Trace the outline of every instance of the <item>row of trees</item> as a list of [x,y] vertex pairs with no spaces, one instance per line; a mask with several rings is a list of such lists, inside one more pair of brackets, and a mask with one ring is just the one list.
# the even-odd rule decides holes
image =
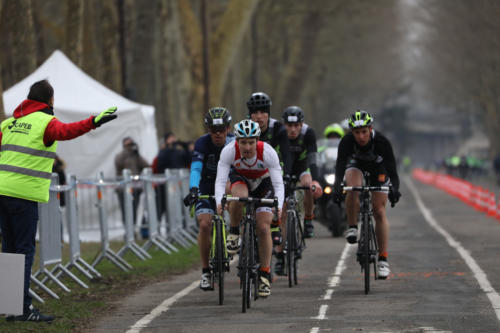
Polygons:
[[[252,91],[266,91],[273,99],[272,116],[278,117],[285,106],[299,104],[306,110],[306,121],[320,131],[327,123],[341,120],[358,107],[370,110],[380,117],[385,131],[398,127],[401,131],[393,131],[398,137],[408,133],[403,122],[436,122],[442,108],[452,115],[457,112],[472,113],[482,120],[495,151],[500,151],[498,142],[500,81],[499,70],[500,2],[492,0],[469,1],[465,0],[361,1],[335,0],[296,1],[290,0],[155,0],[145,1],[123,0],[0,0],[0,91],[11,86],[34,70],[56,49],[60,49],[86,72],[112,89],[138,102],[156,105],[158,133],[173,129],[182,139],[191,139],[203,132],[201,117],[209,106],[226,105],[237,119],[245,116],[245,102]],[[409,140],[399,139],[395,144],[410,145]],[[443,126],[454,125],[458,122],[451,118]],[[381,110],[389,110],[385,116]]]
[[319,127],[325,125],[325,121],[341,121],[354,107],[379,108],[388,92],[398,81],[399,72],[396,51],[392,44],[397,34],[391,26],[380,21],[395,21],[392,1],[376,4],[372,1],[318,0],[310,2],[260,0],[190,0],[158,0],[144,1],[122,0],[67,0],[63,1],[19,0],[2,0],[0,4],[0,44],[5,51],[0,54],[1,75],[0,82],[5,90],[30,73],[46,59],[54,49],[60,49],[87,73],[111,88],[138,102],[156,105],[158,132],[175,129],[180,137],[203,133],[201,118],[207,106],[224,105],[230,108],[237,118],[245,116],[245,102],[252,91],[266,91],[273,99],[273,116],[279,117],[282,109],[291,104],[302,105],[307,113],[307,121]]

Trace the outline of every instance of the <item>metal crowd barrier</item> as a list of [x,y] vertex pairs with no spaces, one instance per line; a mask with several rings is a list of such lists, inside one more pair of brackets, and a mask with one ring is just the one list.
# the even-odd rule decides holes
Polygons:
[[[77,180],[74,175],[68,175],[69,185],[58,185],[57,174],[53,174],[48,203],[39,205],[39,233],[40,269],[31,276],[33,282],[52,297],[59,299],[59,296],[45,284],[49,281],[53,282],[66,292],[70,292],[69,288],[58,279],[63,273],[85,288],[89,288],[87,284],[69,271],[73,267],[89,279],[102,276],[94,267],[105,258],[124,271],[129,271],[133,267],[122,258],[128,250],[143,260],[151,259],[151,255],[146,251],[155,246],[168,254],[178,251],[177,244],[184,247],[189,247],[196,243],[197,224],[182,203],[183,197],[189,192],[188,185],[189,173],[185,170],[166,170],[165,175],[153,175],[151,169],[147,167],[140,176],[132,176],[130,170],[124,170],[122,179],[105,179],[101,172],[95,180]],[[147,215],[148,240],[141,248],[135,241],[132,187],[140,186],[144,189],[145,205],[143,214]],[[123,189],[124,223],[119,219],[120,227],[125,229],[125,245],[116,253],[109,248],[109,221],[116,228],[116,216],[109,217],[108,212],[116,210],[117,197],[114,191],[119,188]],[[84,261],[80,255],[80,229],[88,230],[90,225],[94,225],[97,219],[99,224],[101,247],[100,251],[91,265]],[[66,200],[65,215],[69,237],[70,259],[66,264],[62,265],[62,228],[63,222],[59,199],[60,193],[64,193]],[[154,188],[159,185],[164,185],[166,214],[164,219],[158,219],[157,194]],[[88,193],[93,188],[95,198],[90,205],[80,206],[81,199],[77,189]],[[44,302],[42,298],[30,289],[30,295],[40,302]],[[82,221],[82,215],[94,219],[93,221]],[[86,209],[85,215],[80,213]],[[160,231],[165,230],[164,236]],[[137,211],[137,217],[141,216]]]
[[152,257],[136,243],[134,237],[134,229],[133,198],[132,175],[130,170],[126,169],[123,172],[123,188],[124,202],[125,236],[125,243],[123,247],[117,252],[118,256],[123,257],[128,250],[142,260],[150,259]]

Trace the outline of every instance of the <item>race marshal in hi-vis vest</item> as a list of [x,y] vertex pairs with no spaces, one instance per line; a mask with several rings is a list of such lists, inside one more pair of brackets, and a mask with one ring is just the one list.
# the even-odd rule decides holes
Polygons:
[[42,111],[38,111],[17,119],[13,117],[6,119],[1,123],[2,141],[0,155],[0,195],[14,197],[39,202],[48,202],[49,196],[49,188],[51,181],[51,175],[57,147],[57,141],[53,142],[49,147],[45,146],[44,141],[44,136],[45,130],[49,122],[55,117]]

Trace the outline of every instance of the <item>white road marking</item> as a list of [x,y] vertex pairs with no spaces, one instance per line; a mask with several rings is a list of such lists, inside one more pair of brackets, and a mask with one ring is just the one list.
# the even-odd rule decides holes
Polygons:
[[323,300],[330,300],[334,290],[332,289],[327,289],[325,294],[322,299]]
[[[330,300],[334,291],[334,288],[340,284],[341,278],[340,278],[343,271],[345,270],[346,266],[345,262],[349,255],[350,250],[353,246],[347,243],[346,244],[343,250],[340,258],[336,266],[334,273],[329,277],[328,282],[328,289],[326,289],[325,293],[321,299],[324,300]],[[323,320],[327,318],[326,313],[328,308],[328,304],[321,304],[319,311],[318,316],[315,317],[311,317],[311,319],[318,320]],[[310,333],[318,333],[320,328],[318,327],[314,327],[310,329]]]
[[[182,290],[171,297],[165,300],[159,305],[155,308],[147,315],[143,317],[133,325],[125,333],[139,333],[143,328],[147,328],[147,325],[152,322],[155,318],[168,311],[173,304],[180,299],[188,294],[199,286],[199,280],[195,280],[187,287]],[[239,256],[235,255],[230,263],[231,266],[238,261],[238,257]]]
[[404,180],[415,198],[417,204],[428,224],[432,227],[445,238],[449,245],[457,251],[472,271],[481,288],[485,293],[490,301],[498,319],[500,322],[500,297],[490,283],[484,271],[480,267],[467,250],[436,222],[429,209],[425,206],[419,194],[412,181],[406,176]]
[[138,333],[157,317],[168,310],[174,303],[183,297],[188,294],[193,290],[198,287],[200,281],[196,280],[187,287],[182,290],[173,296],[165,300],[148,314],[135,323],[126,333]]
[[324,304],[320,306],[319,312],[317,317],[313,317],[310,319],[322,320],[326,319],[326,312],[328,308],[328,305]]

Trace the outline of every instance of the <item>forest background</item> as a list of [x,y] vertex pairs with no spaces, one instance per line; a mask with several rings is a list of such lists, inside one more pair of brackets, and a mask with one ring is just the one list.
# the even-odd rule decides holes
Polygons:
[[396,151],[427,163],[454,153],[471,138],[489,142],[488,156],[500,153],[500,2],[492,0],[314,0],[307,1],[274,0],[0,0],[0,93],[27,76],[49,57],[58,48],[88,74],[115,91],[134,101],[155,106],[158,135],[172,130],[182,140],[193,140],[204,132],[202,117],[209,106],[223,105],[230,109],[236,121],[246,117],[246,101],[252,92],[265,91],[273,100],[271,117],[281,118],[282,109],[290,105],[299,105],[304,109],[307,123],[314,127],[319,137],[327,124],[340,121],[358,108],[367,110],[375,115],[375,126],[393,139]]

